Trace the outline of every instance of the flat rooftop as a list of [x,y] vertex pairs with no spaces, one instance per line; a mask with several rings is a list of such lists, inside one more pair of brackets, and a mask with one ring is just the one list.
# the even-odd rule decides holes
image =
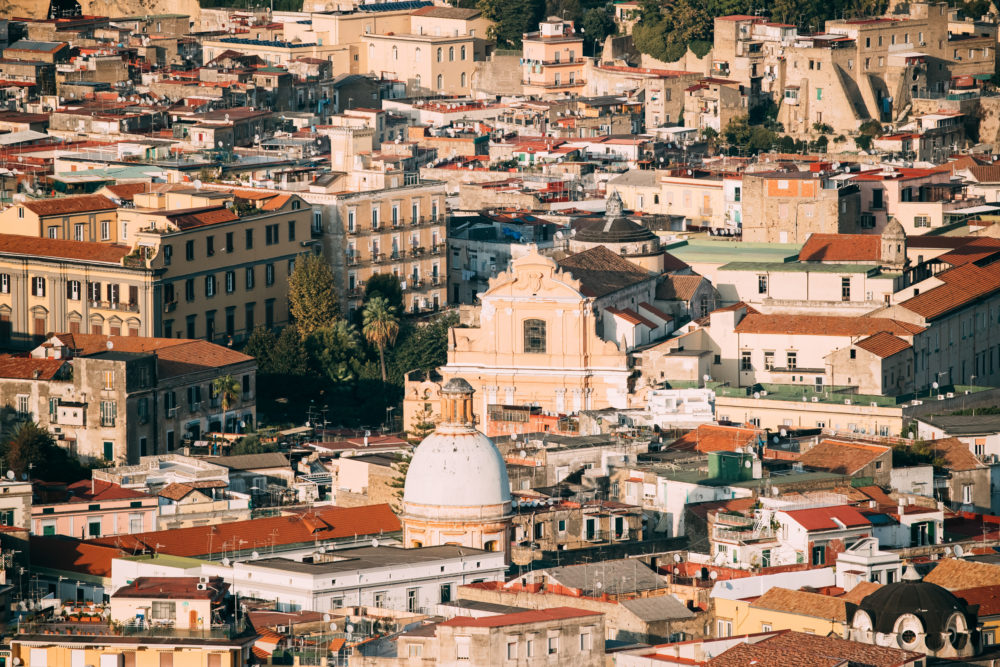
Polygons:
[[878,266],[873,264],[838,264],[787,262],[731,262],[719,267],[719,271],[736,271],[818,273],[850,273],[867,274],[878,271]]
[[673,256],[689,264],[702,263],[728,264],[735,262],[753,262],[782,263],[796,260],[802,246],[797,244],[776,244],[739,242],[693,238],[675,245],[668,245],[664,248]]
[[443,545],[410,549],[381,546],[339,550],[330,553],[339,560],[309,563],[280,558],[272,558],[246,562],[244,565],[304,574],[317,575],[411,565],[465,557],[471,557],[495,553],[457,545]]

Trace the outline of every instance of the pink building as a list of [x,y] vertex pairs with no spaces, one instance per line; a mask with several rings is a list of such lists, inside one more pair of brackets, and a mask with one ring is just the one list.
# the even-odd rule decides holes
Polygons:
[[83,480],[66,486],[46,483],[35,484],[35,495],[38,500],[32,507],[31,532],[36,535],[61,535],[83,539],[97,537],[139,533],[155,530],[159,502],[155,496],[122,487],[108,482],[93,480]]
[[965,183],[952,181],[950,171],[937,168],[898,168],[887,166],[881,169],[863,171],[850,180],[859,186],[861,197],[861,212],[858,226],[878,235],[883,231],[890,218],[896,218],[902,225],[907,235],[921,235],[948,224],[956,214],[961,216],[962,210],[984,204],[983,198],[968,195]]
[[583,57],[583,37],[576,32],[572,21],[565,21],[555,17],[551,17],[539,23],[539,31],[523,34],[522,81],[524,94],[548,97],[582,93],[584,86],[583,72],[585,67]]

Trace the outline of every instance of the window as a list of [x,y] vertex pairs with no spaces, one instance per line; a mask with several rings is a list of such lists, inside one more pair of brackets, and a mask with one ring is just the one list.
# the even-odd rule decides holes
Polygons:
[[752,358],[752,354],[750,350],[742,350],[740,360],[740,371],[753,371]]
[[114,389],[114,372],[111,370],[104,370],[103,373],[103,390],[110,391]]
[[188,240],[185,244],[185,255],[187,261],[194,261],[194,240]]
[[466,73],[462,71],[460,78],[461,82],[460,84],[463,89],[466,85],[467,79]]
[[274,275],[275,275],[273,262],[265,265],[265,282],[266,286],[270,286],[274,284]]
[[101,401],[101,427],[114,427],[115,425],[117,410],[117,404],[113,401]]
[[398,52],[398,48],[394,45],[391,50],[392,54],[392,59],[397,61],[399,56]]
[[227,294],[232,294],[235,290],[235,272],[231,270],[225,273],[225,289]]
[[156,601],[152,601],[151,618],[155,620],[164,620],[168,621],[175,620],[176,616],[176,602],[172,601]]
[[77,280],[69,280],[67,283],[67,299],[77,301],[81,299],[81,283]]
[[[443,82],[443,75],[438,73],[437,78],[437,89],[442,91],[444,87]],[[556,76],[558,77],[558,73]]]
[[792,370],[797,369],[797,352],[790,351],[786,353],[786,365],[787,369]]
[[856,359],[856,355],[857,353],[856,349],[852,348],[851,350],[850,348],[849,355],[850,359]]
[[764,351],[764,369],[771,372],[774,368],[774,351]]
[[216,280],[214,275],[210,275],[205,277],[205,297],[214,297],[216,289]]
[[914,227],[930,227],[930,220],[929,216],[923,215],[918,215],[914,217]]
[[295,228],[295,220],[291,220],[287,222],[288,232],[288,238],[289,242],[294,242],[296,237]]
[[273,224],[265,226],[265,245],[273,245],[279,242],[279,224]]
[[206,236],[206,255],[210,257],[214,255],[215,251],[214,246],[214,236]]
[[255,278],[254,273],[254,267],[247,267],[245,270],[245,281],[247,290],[252,290],[254,287]]
[[558,637],[552,636],[554,637],[548,637],[547,644],[547,655],[554,655],[558,653],[558,643],[559,645]]
[[771,632],[772,630],[772,625],[763,623],[761,625],[761,632]]
[[290,276],[292,275],[295,269],[295,259],[289,259],[288,262],[287,275]]
[[817,88],[816,91],[816,97],[817,101],[821,101],[822,100],[823,90],[822,88]]
[[518,649],[518,643],[515,641],[508,641],[506,647],[506,660],[512,661],[517,659]]
[[811,551],[812,559],[812,565],[824,565],[826,555],[825,551],[825,546],[820,545],[818,546],[813,546]]
[[253,229],[245,229],[245,245],[247,250],[252,249],[254,244],[253,241]]
[[768,275],[758,275],[758,294],[767,294],[768,288]]
[[445,584],[441,584],[440,589],[440,603],[447,603],[451,601],[452,597],[452,586],[449,582]]
[[387,593],[384,591],[374,592],[373,599],[373,605],[377,608],[385,608],[386,598]]
[[842,277],[841,284],[841,301],[847,302],[851,300],[851,281],[850,277]]
[[75,224],[74,229],[74,240],[79,241],[84,241],[85,228],[85,224]]
[[422,55],[422,51],[419,47],[415,49],[414,56],[414,62],[420,63]]
[[467,59],[467,50],[465,45],[463,45],[460,50],[461,58],[463,61]]
[[195,299],[194,279],[187,279],[185,283],[185,296],[187,301],[192,303]]
[[716,636],[719,638],[732,637],[732,622],[727,620],[723,620],[719,619],[721,620],[717,620],[717,631]]
[[436,58],[437,62],[442,62],[443,58],[443,49],[439,47],[436,52]]
[[580,642],[579,645],[580,651],[592,651],[592,634],[588,631],[586,632],[582,632],[579,637]]
[[546,353],[546,324],[544,320],[536,319],[529,319],[524,321],[524,351],[527,353]]
[[100,224],[100,230],[101,240],[104,241],[110,240],[110,221],[102,221]]
[[10,274],[2,273],[4,274],[0,274],[0,293],[6,294],[10,294]]
[[43,297],[45,296],[46,283],[45,278],[41,277],[34,277],[32,280],[32,296]]

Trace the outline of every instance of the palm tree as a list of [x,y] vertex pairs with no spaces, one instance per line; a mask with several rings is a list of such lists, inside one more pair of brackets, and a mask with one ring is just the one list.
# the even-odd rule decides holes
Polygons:
[[221,429],[225,434],[225,423],[226,413],[235,403],[241,397],[241,383],[230,374],[214,378],[212,385],[214,394],[219,397],[222,410],[222,420]]
[[394,343],[399,332],[399,321],[395,307],[384,296],[374,296],[365,305],[363,313],[363,333],[368,342],[376,346],[379,352],[381,372],[383,382],[388,382],[384,352],[386,348]]

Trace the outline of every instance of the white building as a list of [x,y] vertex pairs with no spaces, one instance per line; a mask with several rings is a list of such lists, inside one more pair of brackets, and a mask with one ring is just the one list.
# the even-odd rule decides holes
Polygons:
[[836,563],[836,585],[846,591],[852,590],[859,582],[871,582],[886,584],[900,581],[902,570],[901,558],[897,553],[880,550],[878,538],[862,538],[838,555]]
[[489,552],[457,545],[444,545],[409,549],[375,546],[313,554],[312,562],[273,558],[235,563],[232,570],[233,592],[241,596],[275,601],[281,611],[325,611],[345,606],[369,606],[417,613],[453,599],[457,586],[486,581],[503,581],[506,568],[504,551]]
[[714,422],[715,392],[710,389],[692,389],[661,389],[648,392],[647,408],[651,416],[652,423],[662,428],[695,428],[700,425]]

